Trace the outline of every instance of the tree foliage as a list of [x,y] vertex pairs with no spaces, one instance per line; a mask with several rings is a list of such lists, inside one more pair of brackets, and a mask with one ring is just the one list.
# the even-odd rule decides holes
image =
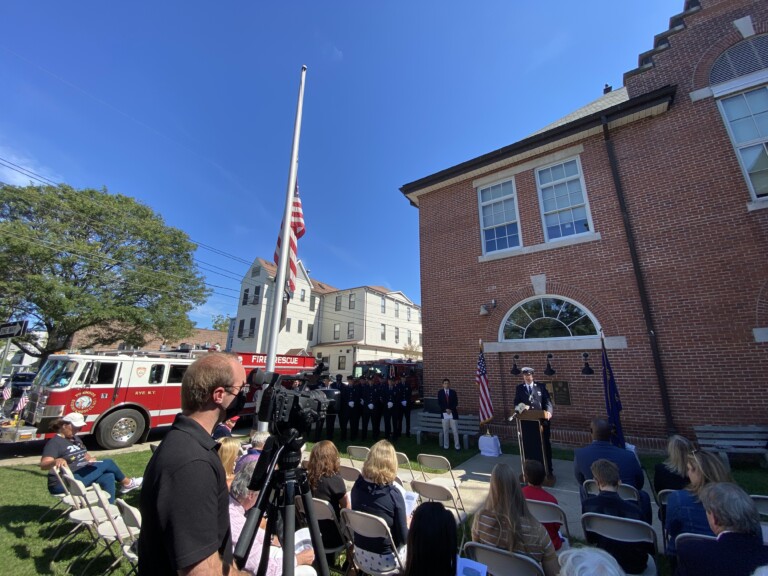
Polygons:
[[30,330],[45,330],[48,334],[47,345],[41,346],[32,339],[14,341],[33,355],[43,357],[69,347],[75,333],[85,334],[80,346],[110,345],[120,341],[139,346],[154,338],[173,340],[191,335],[192,325],[187,315],[191,309],[205,302],[208,292],[193,260],[194,245],[184,232],[166,225],[153,210],[129,197],[92,189],[76,190],[66,185],[19,187],[0,183],[0,311],[8,319],[29,319]]
[[228,332],[231,319],[227,316],[221,315],[213,315],[212,318],[212,329],[220,331]]
[[403,347],[403,353],[404,357],[409,358],[413,360],[422,360],[422,353],[421,346],[416,342],[410,344],[406,343]]

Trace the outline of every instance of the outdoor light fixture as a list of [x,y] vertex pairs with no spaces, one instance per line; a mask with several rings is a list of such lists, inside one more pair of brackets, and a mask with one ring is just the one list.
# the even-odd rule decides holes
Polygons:
[[481,304],[479,314],[481,316],[485,316],[489,314],[491,309],[495,309],[497,305],[497,300],[493,299],[487,304]]
[[513,365],[511,370],[511,374],[516,376],[520,374],[521,372],[516,363],[516,360],[519,359],[519,355],[515,354],[513,358]]
[[554,375],[557,371],[552,368],[550,361],[553,357],[553,354],[549,353],[547,355],[547,360],[546,367],[544,371],[544,375],[550,376]]
[[589,357],[589,352],[585,352],[581,354],[584,362],[584,365],[581,371],[582,375],[593,375],[594,371],[589,364],[587,360]]

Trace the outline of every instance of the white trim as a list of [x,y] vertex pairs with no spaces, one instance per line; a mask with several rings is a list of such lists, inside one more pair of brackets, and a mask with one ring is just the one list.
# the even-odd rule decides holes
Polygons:
[[173,409],[155,410],[150,410],[149,412],[151,416],[160,416],[173,415],[177,414],[181,412],[181,407]]
[[[524,342],[544,340],[548,342],[578,341],[587,340],[596,337],[599,339],[599,336],[574,336],[555,338],[534,338],[523,340],[508,340],[504,339],[504,328],[506,323],[512,312],[528,302],[548,298],[561,300],[577,307],[591,320],[599,335],[602,328],[595,315],[585,306],[578,301],[558,294],[548,293],[544,294],[539,294],[520,300],[507,310],[500,323],[497,335],[499,342]],[[567,349],[579,349],[577,348],[564,348]]]
[[[511,248],[502,249],[501,251],[509,250],[513,250],[523,246],[523,241],[522,228],[520,220],[519,206],[517,200],[517,194],[516,183],[514,177],[510,177],[499,181],[493,181],[491,184],[476,188],[480,234],[481,249],[483,254],[486,254],[486,246],[484,234],[486,229],[483,217],[483,209],[484,205],[502,202],[510,196],[503,196],[500,198],[486,202],[482,202],[481,191],[490,187],[510,182],[512,186],[512,192],[511,196],[514,204],[515,219],[514,223],[517,225],[519,241],[518,246]],[[512,222],[506,222],[503,224],[494,225],[493,227],[510,224]],[[501,250],[494,250],[491,254],[498,252]]]
[[748,15],[733,21],[733,24],[738,31],[745,39],[754,35],[755,32],[751,16]]
[[748,89],[768,82],[768,67],[744,76],[738,77],[732,80],[711,86],[713,96],[717,98]]
[[[518,352],[559,351],[600,350],[602,346],[600,336],[573,339],[535,339],[514,341],[492,342],[483,342],[485,352],[489,353]],[[605,349],[628,349],[627,340],[625,336],[605,337]]]
[[[538,173],[541,170],[547,169],[557,165],[564,165],[572,160],[576,162],[578,173],[577,177],[580,183],[583,200],[583,206],[585,210],[588,228],[588,232],[575,233],[564,237],[568,238],[582,234],[592,232],[594,229],[584,176],[579,155],[570,158],[566,158],[546,165],[539,166],[533,173],[538,193],[540,220],[546,243],[549,243],[561,240],[563,236],[552,239],[549,238],[546,224],[544,204],[542,193],[542,187],[539,182]],[[568,208],[562,209],[556,209],[554,213],[564,212],[566,210],[574,210],[572,205]],[[573,177],[566,177],[560,180],[567,182],[575,179]]]
[[764,209],[768,209],[768,198],[761,198],[747,203],[747,211],[750,212]]
[[489,184],[512,177],[517,174],[540,167],[547,164],[557,163],[562,160],[566,159],[584,152],[584,145],[580,144],[538,158],[525,162],[493,174],[473,180],[472,184],[474,188],[485,187]]
[[478,257],[478,263],[487,262],[505,258],[517,256],[581,244],[601,240],[601,234],[598,232],[587,232],[579,235],[575,235],[560,239],[551,242],[497,252],[491,254]]
[[753,331],[754,338],[756,343],[768,343],[768,327],[763,327],[761,328],[754,328]]
[[696,102],[713,96],[712,88],[708,86],[691,92],[690,91],[689,96],[692,102]]

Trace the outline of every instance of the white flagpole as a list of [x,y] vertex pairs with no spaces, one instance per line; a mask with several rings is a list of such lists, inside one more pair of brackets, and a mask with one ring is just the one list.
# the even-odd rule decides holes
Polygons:
[[294,193],[296,185],[298,164],[298,155],[301,127],[305,79],[307,68],[305,64],[301,70],[301,75],[290,163],[284,215],[282,228],[281,247],[274,289],[273,302],[266,362],[266,371],[274,372],[277,352],[276,350],[279,333],[280,314],[284,295],[289,252],[291,217],[293,206]]

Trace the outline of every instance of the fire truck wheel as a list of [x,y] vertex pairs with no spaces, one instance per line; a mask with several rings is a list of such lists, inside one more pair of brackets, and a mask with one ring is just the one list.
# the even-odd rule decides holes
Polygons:
[[130,446],[137,442],[144,432],[146,424],[144,418],[138,411],[131,409],[122,409],[108,415],[100,422],[96,431],[96,438],[97,442],[102,448],[109,449],[115,449]]

